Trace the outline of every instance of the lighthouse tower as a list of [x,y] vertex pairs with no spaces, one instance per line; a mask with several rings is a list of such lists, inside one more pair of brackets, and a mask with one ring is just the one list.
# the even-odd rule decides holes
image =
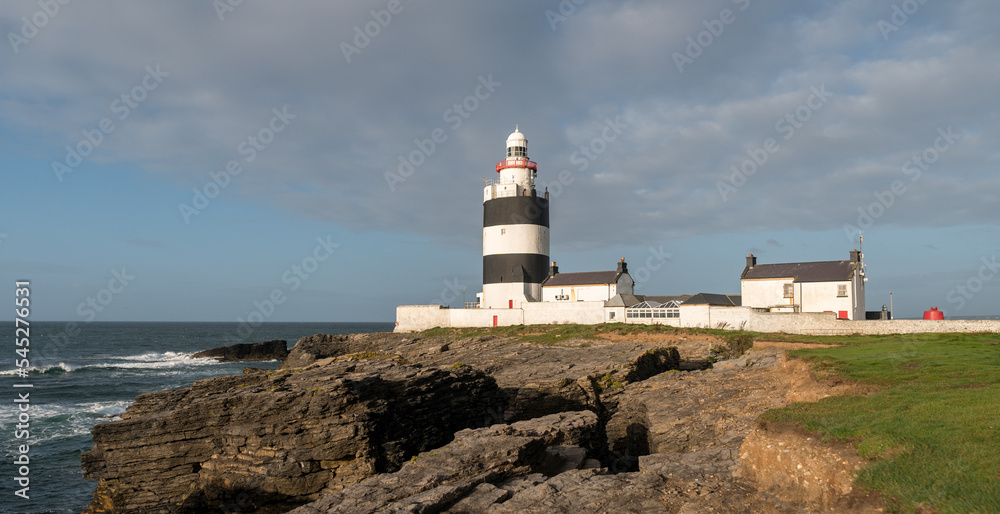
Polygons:
[[536,302],[541,300],[541,284],[548,274],[550,240],[549,229],[549,204],[547,191],[543,197],[537,195],[534,183],[537,172],[537,164],[529,160],[527,154],[527,138],[516,128],[506,141],[506,158],[496,165],[497,177],[487,181],[484,192],[483,253],[483,296],[481,308],[519,308],[523,302]]

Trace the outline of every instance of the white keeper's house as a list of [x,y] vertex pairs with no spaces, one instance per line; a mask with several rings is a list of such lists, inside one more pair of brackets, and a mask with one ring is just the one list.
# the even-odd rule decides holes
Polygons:
[[772,312],[815,313],[832,312],[840,319],[865,320],[865,276],[861,252],[852,249],[849,260],[774,264],[757,264],[757,258],[752,254],[748,255],[746,266],[741,276],[741,288],[742,306]]
[[556,264],[553,260],[548,278],[542,283],[542,302],[607,301],[619,294],[629,295],[633,294],[634,281],[629,274],[625,260],[621,258],[616,271],[577,272],[573,273],[560,273]]

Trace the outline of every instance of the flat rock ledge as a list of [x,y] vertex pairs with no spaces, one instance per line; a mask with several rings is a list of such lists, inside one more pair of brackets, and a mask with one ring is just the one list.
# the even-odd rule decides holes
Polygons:
[[221,362],[255,362],[277,360],[284,360],[289,354],[286,340],[272,340],[258,343],[245,343],[216,348],[196,353],[191,357],[200,358],[213,358]]
[[98,425],[91,431],[96,446],[81,457],[85,478],[99,480],[93,501],[85,512],[284,512],[337,492],[376,474],[394,472],[415,454],[450,443],[457,430],[490,425],[496,413],[504,410],[504,396],[492,378],[470,368],[451,370],[417,367],[382,361],[356,361],[316,365],[295,371],[257,372],[197,381],[191,388],[139,395],[120,420]]

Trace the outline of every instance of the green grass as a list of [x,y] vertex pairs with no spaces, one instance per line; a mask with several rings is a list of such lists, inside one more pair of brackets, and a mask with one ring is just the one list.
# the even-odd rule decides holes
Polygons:
[[435,328],[424,331],[423,335],[429,337],[456,337],[469,338],[483,336],[509,337],[524,342],[533,342],[547,344],[557,344],[563,341],[573,339],[595,339],[598,331],[595,325],[532,325],[528,326],[520,325],[500,327],[466,328]]
[[[826,439],[852,442],[860,455],[871,462],[856,477],[861,486],[880,492],[889,510],[904,512],[1000,512],[1000,335],[994,333],[972,334],[941,334],[809,336],[757,333],[736,333],[724,330],[678,328],[655,325],[618,324],[590,325],[547,325],[427,330],[422,335],[457,337],[496,336],[554,346],[566,340],[597,339],[603,334],[633,335],[650,333],[703,334],[777,341],[819,343],[832,346],[791,352],[794,356],[813,361],[819,379],[855,382],[862,394],[833,397],[814,403],[800,403],[765,413],[762,420],[795,424]],[[726,341],[731,347],[743,347],[741,339]],[[597,381],[596,386],[602,388],[614,385]]]
[[400,364],[408,364],[408,361],[401,355],[393,353],[378,351],[366,351],[364,352],[359,352],[345,355],[346,357],[361,360],[371,360],[394,361]]
[[791,423],[829,439],[853,442],[860,455],[872,462],[857,475],[860,485],[881,492],[888,508],[908,513],[928,506],[943,512],[1000,512],[1000,334],[918,334],[876,337],[840,336],[836,338],[808,338],[810,342],[840,343],[845,346],[794,351],[794,356],[813,361],[819,378],[837,377],[869,387],[869,394],[832,397],[816,403],[800,403],[765,413],[762,420]]
[[553,345],[562,344],[563,341],[575,339],[596,339],[606,334],[621,335],[650,334],[710,334],[722,336],[731,336],[734,331],[711,329],[684,329],[662,325],[648,325],[617,323],[607,323],[592,325],[564,324],[534,325],[519,325],[500,327],[454,328],[444,328],[438,327],[422,331],[422,337],[452,337],[469,338],[483,336],[509,337],[519,341]]
[[752,335],[744,332],[731,333],[724,336],[724,345],[712,348],[709,358],[709,362],[717,362],[721,360],[736,358],[747,352],[753,345],[754,339]]
[[598,393],[608,390],[620,388],[624,385],[617,379],[616,375],[609,371],[606,373],[596,381],[595,385],[597,389]]

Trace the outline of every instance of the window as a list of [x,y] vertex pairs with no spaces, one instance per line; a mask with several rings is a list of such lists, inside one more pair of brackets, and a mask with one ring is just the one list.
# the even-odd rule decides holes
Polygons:
[[840,297],[847,297],[848,295],[847,288],[847,284],[838,284],[838,289],[837,296]]
[[626,318],[654,319],[679,318],[679,308],[648,308],[640,307],[643,304],[639,304],[640,306],[638,306],[626,309]]
[[793,284],[791,283],[787,283],[783,285],[783,297],[786,298],[793,298],[794,296],[793,291],[794,293]]
[[501,235],[505,235],[505,228],[502,228],[501,231]]
[[614,312],[609,312],[609,320],[614,320],[616,316],[616,313]]

